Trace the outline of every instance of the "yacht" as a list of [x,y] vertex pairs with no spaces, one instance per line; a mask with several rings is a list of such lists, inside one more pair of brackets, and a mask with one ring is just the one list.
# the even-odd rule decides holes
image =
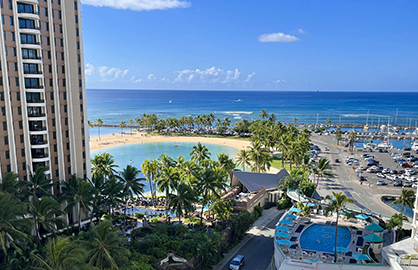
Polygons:
[[378,144],[378,146],[379,148],[390,149],[392,148],[392,145],[387,141],[382,141],[382,142]]

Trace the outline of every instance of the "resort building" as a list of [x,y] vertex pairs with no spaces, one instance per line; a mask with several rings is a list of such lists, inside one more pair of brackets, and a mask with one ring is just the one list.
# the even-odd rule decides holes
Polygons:
[[[74,173],[79,177],[90,177],[89,144],[88,137],[82,32],[80,8],[80,0],[56,0],[52,1],[30,0],[1,0],[1,22],[0,26],[2,34],[0,50],[0,109],[0,119],[2,126],[0,133],[0,179],[5,172],[16,172],[23,181],[40,166],[48,167],[47,176],[55,181],[69,179]],[[53,193],[58,194],[58,187]]]
[[221,197],[224,198],[234,198],[235,201],[233,206],[235,211],[246,211],[253,212],[255,206],[259,206],[263,207],[266,203],[271,202],[277,203],[281,195],[281,192],[278,187],[281,180],[290,174],[285,169],[281,169],[277,174],[259,173],[235,171],[231,171],[231,191]]

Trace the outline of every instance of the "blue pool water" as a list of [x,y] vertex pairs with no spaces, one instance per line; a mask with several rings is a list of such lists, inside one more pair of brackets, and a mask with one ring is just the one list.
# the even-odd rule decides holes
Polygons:
[[[335,245],[335,226],[323,225],[315,224],[306,229],[302,234],[300,238],[300,245],[302,249],[307,250],[326,252],[333,253],[333,249]],[[338,227],[337,246],[348,247],[351,241],[351,235],[349,229],[345,227]]]

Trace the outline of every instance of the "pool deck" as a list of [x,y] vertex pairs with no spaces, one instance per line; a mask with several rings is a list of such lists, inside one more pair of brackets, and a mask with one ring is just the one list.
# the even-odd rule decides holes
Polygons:
[[[313,261],[319,261],[323,263],[332,263],[334,258],[334,252],[327,252],[302,249],[300,245],[300,238],[304,231],[312,225],[316,224],[321,225],[326,225],[335,227],[336,217],[332,216],[330,217],[326,217],[322,215],[317,215],[311,214],[309,218],[298,217],[289,228],[290,241],[295,244],[291,245],[281,246],[283,251],[288,258],[296,260]],[[351,241],[348,247],[348,253],[338,253],[337,263],[348,263],[355,264],[360,263],[353,259],[353,254],[361,254],[363,248],[366,243],[362,238],[372,232],[364,228],[366,224],[365,222],[353,222],[354,220],[347,221],[344,217],[340,216],[339,222],[339,226],[349,228],[351,235]],[[382,256],[376,255],[377,259],[382,263]],[[300,225],[304,225],[303,230],[298,229]]]

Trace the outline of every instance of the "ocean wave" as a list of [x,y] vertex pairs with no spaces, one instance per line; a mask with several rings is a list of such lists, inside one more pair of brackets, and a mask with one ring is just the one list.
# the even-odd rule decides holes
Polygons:
[[235,116],[237,117],[234,117],[234,119],[241,119],[243,118],[239,116]]
[[215,113],[232,114],[230,115],[239,114],[237,115],[241,114],[248,114],[248,115],[253,113],[253,111],[216,111],[213,113]]
[[366,115],[368,114],[347,114],[343,115],[340,116],[344,117],[349,117],[353,118],[360,117],[382,117],[380,118],[389,117],[386,115],[382,115],[372,114]]

